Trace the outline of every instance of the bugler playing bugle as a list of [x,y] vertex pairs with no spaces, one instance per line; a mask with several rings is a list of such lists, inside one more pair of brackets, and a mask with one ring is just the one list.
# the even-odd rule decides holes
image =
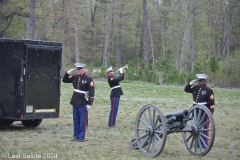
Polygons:
[[122,67],[117,70],[116,70],[114,74],[117,76],[119,76],[120,72],[121,69],[124,74],[125,70],[123,69],[128,68],[128,65],[124,65],[126,66]]
[[[118,83],[124,79],[124,69],[129,67],[126,64],[126,66],[119,68],[115,73],[114,72],[112,68],[112,66],[108,68],[105,72],[108,77],[108,83],[111,89],[110,99],[111,103],[111,107],[108,121],[108,126],[111,127],[117,126],[116,125],[116,119],[118,111],[119,103],[121,94],[122,96],[123,94],[123,92],[120,86],[120,83]],[[121,73],[115,79],[114,75],[116,76],[116,72],[117,72]]]

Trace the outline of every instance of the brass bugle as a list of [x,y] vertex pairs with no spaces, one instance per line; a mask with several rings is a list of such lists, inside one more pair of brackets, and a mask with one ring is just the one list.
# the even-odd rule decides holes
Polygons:
[[120,68],[117,70],[116,70],[114,74],[117,76],[120,74],[120,69],[122,69],[124,73],[124,69],[129,67],[127,66],[129,65],[125,65],[125,66]]

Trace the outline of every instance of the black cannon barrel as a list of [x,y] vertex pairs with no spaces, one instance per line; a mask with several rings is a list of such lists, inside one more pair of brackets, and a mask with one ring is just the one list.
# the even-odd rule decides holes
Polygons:
[[187,110],[182,110],[184,111],[179,111],[170,113],[165,116],[165,117],[169,117],[174,116],[177,118],[175,119],[188,119],[190,115],[189,111]]

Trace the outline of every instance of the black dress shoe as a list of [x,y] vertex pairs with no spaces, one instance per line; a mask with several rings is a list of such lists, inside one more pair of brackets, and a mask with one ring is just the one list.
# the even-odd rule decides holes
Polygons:
[[79,139],[75,138],[73,139],[70,140],[72,141],[79,141]]

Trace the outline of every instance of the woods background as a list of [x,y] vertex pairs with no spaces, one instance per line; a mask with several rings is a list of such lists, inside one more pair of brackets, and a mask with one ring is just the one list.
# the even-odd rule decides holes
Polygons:
[[145,81],[158,84],[184,84],[195,78],[195,73],[205,73],[210,76],[209,81],[211,87],[240,87],[240,0],[20,0],[0,0],[0,38],[27,39],[62,42],[63,44],[63,73],[68,69],[73,67],[73,63],[80,62],[87,64],[88,73],[95,78],[105,78],[104,71],[111,66],[116,70],[120,67],[128,64],[127,74],[125,79],[131,81]]

